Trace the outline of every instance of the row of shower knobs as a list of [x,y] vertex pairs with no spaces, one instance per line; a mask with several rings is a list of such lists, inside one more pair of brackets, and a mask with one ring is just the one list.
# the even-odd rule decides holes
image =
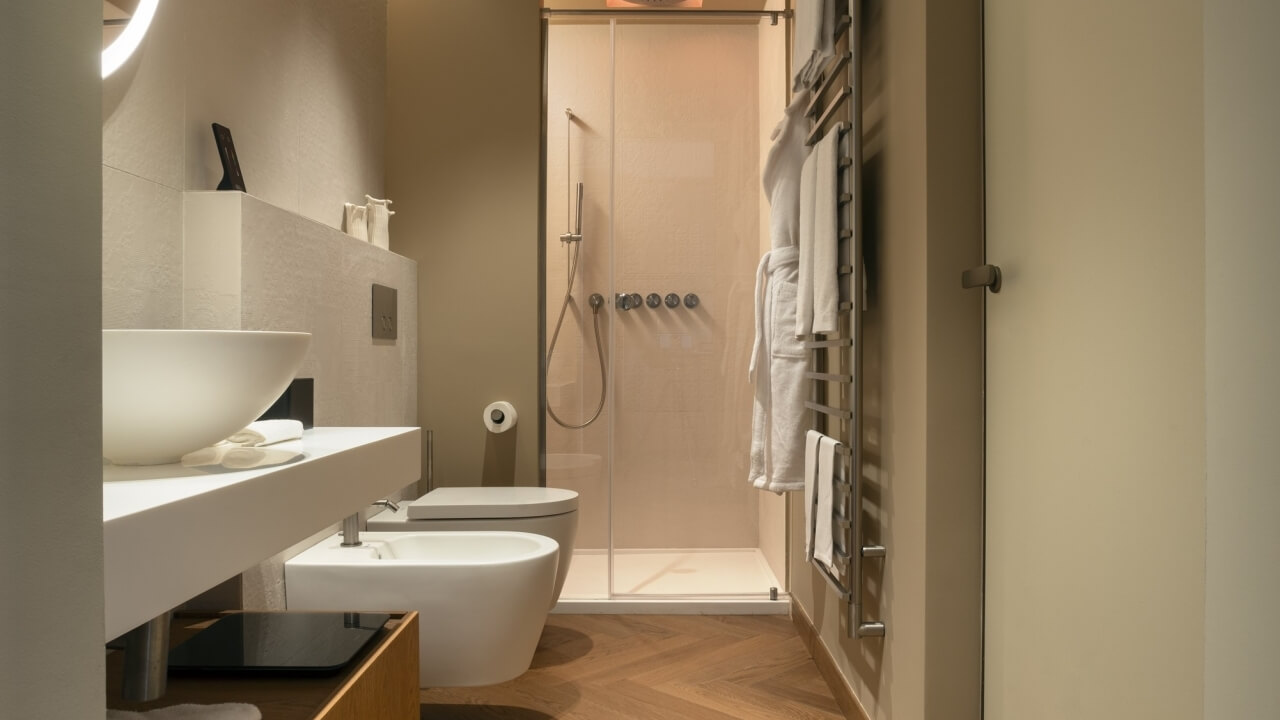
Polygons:
[[[669,308],[678,308],[682,302],[681,297],[675,293],[669,293],[664,296],[655,293],[651,293],[644,297],[637,293],[618,293],[615,298],[615,306],[619,309],[624,311],[645,306],[652,308],[657,308],[664,305]],[[692,309],[697,307],[701,301],[695,293],[688,293],[683,297],[683,303],[686,308]]]

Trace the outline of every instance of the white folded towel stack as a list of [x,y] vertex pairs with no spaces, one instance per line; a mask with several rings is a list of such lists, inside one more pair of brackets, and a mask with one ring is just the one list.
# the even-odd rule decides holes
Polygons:
[[261,720],[262,716],[257,706],[241,703],[224,703],[211,705],[182,704],[141,712],[107,709],[106,720]]
[[301,439],[303,432],[303,426],[300,421],[287,419],[257,420],[245,428],[229,437],[221,443],[246,447],[259,447],[289,440]]

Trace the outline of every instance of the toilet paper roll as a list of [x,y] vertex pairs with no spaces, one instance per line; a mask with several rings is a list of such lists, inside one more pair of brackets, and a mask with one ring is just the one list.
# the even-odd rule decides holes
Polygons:
[[511,403],[504,401],[498,401],[490,404],[483,410],[483,420],[486,427],[490,432],[497,433],[505,432],[515,426],[517,421],[517,412]]

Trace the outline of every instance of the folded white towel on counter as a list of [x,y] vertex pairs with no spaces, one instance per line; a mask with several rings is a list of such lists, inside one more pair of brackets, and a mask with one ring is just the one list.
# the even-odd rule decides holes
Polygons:
[[817,452],[817,464],[815,476],[816,490],[814,540],[813,557],[834,572],[833,547],[833,502],[836,464],[835,460],[836,448],[842,443],[825,435],[820,437]]
[[261,720],[262,716],[257,706],[241,703],[224,703],[210,705],[182,704],[141,712],[107,709],[106,720]]
[[303,432],[303,426],[300,421],[288,419],[257,420],[245,428],[233,434],[221,443],[249,447],[259,447],[289,440],[301,439]]
[[227,444],[221,444],[188,453],[179,460],[184,467],[221,467],[227,469],[240,470],[286,464],[304,457],[300,443],[290,442],[267,447],[249,447]]

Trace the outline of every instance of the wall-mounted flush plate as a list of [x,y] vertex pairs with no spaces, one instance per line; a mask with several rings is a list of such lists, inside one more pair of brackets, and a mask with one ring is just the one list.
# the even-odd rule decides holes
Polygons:
[[389,339],[393,340],[397,338],[397,289],[376,284],[372,284],[372,338],[377,339]]

